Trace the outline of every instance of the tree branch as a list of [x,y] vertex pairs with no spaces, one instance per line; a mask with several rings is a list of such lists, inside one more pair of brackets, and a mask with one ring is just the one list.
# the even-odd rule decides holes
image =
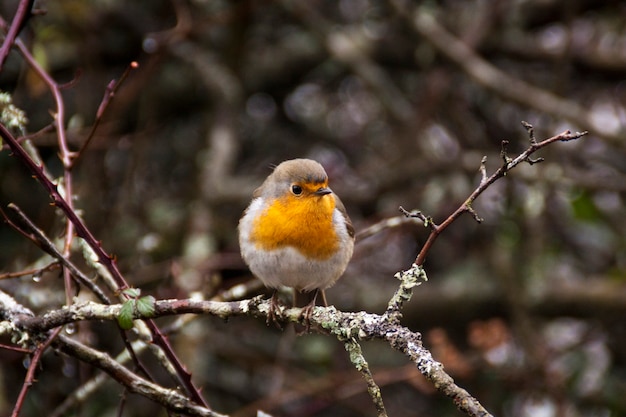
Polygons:
[[[530,146],[516,157],[512,159],[507,155],[506,149],[507,141],[503,141],[501,155],[502,155],[503,163],[491,176],[487,177],[485,165],[486,157],[482,158],[479,170],[481,174],[481,179],[479,185],[461,205],[447,218],[439,225],[430,222],[431,231],[426,241],[415,260],[415,264],[422,266],[429,251],[437,237],[451,224],[463,214],[467,212],[471,214],[476,221],[481,222],[482,220],[472,207],[473,202],[492,184],[499,179],[503,177],[512,169],[523,162],[536,163],[542,161],[539,159],[531,160],[531,156],[538,150],[555,142],[575,140],[587,135],[587,131],[573,133],[568,130],[537,143],[532,125],[526,122],[522,122],[523,126],[527,129],[530,139]],[[412,214],[403,209],[407,216]],[[419,213],[421,219],[428,219]]]
[[[344,343],[350,339],[366,341],[376,339],[386,341],[392,348],[405,354],[425,377],[430,380],[439,391],[453,399],[458,408],[472,416],[486,416],[490,415],[475,398],[454,383],[453,379],[443,370],[443,366],[433,359],[429,351],[422,346],[421,335],[401,326],[394,317],[387,314],[379,315],[362,312],[342,312],[333,307],[314,307],[311,317],[311,326],[317,331],[324,334],[332,334]],[[270,301],[256,297],[251,299],[231,302],[200,301],[191,299],[173,300],[160,300],[155,302],[152,318],[189,313],[211,315],[222,318],[238,316],[250,316],[266,320],[270,307]],[[90,302],[83,302],[52,311],[38,317],[27,315],[13,318],[15,325],[27,334],[42,334],[53,328],[74,322],[101,320],[112,321],[117,319],[122,308],[122,304],[106,305]],[[277,313],[277,321],[298,323],[302,316],[302,308],[287,308]],[[404,286],[411,288],[414,276],[422,277],[421,268],[414,265],[407,276],[413,277]],[[133,319],[146,319],[138,310],[133,310]],[[127,382],[123,379],[122,383],[126,386]]]
[[25,379],[17,399],[11,416],[14,417],[18,417],[29,389],[35,383],[35,373],[40,364],[40,361],[43,354],[58,335],[63,328],[58,327],[48,336],[47,340],[36,348],[30,361]]
[[363,376],[367,384],[367,390],[376,408],[378,417],[387,417],[387,413],[383,401],[380,389],[374,380],[368,364],[362,352],[362,350],[358,342],[354,339],[349,339],[344,342],[344,345],[352,363],[355,367]]
[[19,33],[24,26],[30,15],[35,0],[20,0],[17,10],[10,27],[4,39],[4,41],[0,50],[0,72],[2,71],[5,61]]
[[[73,208],[60,193],[57,187],[45,174],[41,166],[37,165],[21,146],[4,125],[0,124],[0,135],[7,143],[16,157],[29,169],[35,178],[44,188],[52,199],[54,205],[61,209],[68,219],[74,226],[79,237],[83,238],[95,253],[99,261],[112,275],[118,286],[117,290],[122,291],[130,287],[123,277],[113,257],[107,254],[80,217],[76,213]],[[156,325],[148,318],[146,324],[152,333],[155,343],[160,346],[170,362],[175,368],[180,381],[185,387],[194,400],[200,404],[207,406],[206,402],[191,380],[191,375],[180,361],[167,340],[163,336]]]
[[162,405],[172,411],[194,416],[211,417],[226,417],[207,408],[196,404],[175,390],[164,388],[133,373],[113,359],[107,354],[94,349],[61,334],[53,344],[59,351],[91,365],[107,373],[129,391],[143,396]]
[[110,300],[98,286],[81,271],[65,256],[59,251],[51,240],[45,235],[43,231],[36,226],[15,204],[11,203],[8,207],[17,214],[25,229],[21,228],[9,220],[5,213],[0,208],[0,213],[4,217],[6,222],[34,243],[45,252],[54,258],[65,268],[69,271],[76,281],[84,286],[97,296],[100,301],[110,305]]

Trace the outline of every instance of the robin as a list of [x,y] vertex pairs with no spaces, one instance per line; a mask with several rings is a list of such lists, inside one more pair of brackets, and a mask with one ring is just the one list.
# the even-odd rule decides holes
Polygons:
[[322,303],[326,305],[324,290],[332,286],[343,273],[353,253],[354,239],[354,228],[339,197],[328,186],[328,176],[321,164],[309,159],[293,159],[280,163],[258,189],[254,191],[252,200],[239,222],[239,240],[242,257],[254,275],[268,287],[273,289],[268,320],[275,320],[275,312],[278,307],[277,289],[283,285],[294,289],[294,306],[304,307],[302,315],[307,325],[313,308],[316,304],[317,297],[321,294]]

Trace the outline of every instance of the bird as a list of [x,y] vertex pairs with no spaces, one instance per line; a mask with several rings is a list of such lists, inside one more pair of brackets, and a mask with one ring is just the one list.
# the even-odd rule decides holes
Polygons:
[[294,306],[302,308],[301,318],[309,331],[311,313],[320,295],[322,305],[327,306],[324,290],[332,286],[344,272],[353,254],[355,232],[352,223],[340,198],[331,190],[327,173],[321,164],[313,160],[300,158],[285,161],[276,166],[274,170],[254,192],[250,204],[245,210],[239,222],[238,230],[241,255],[251,271],[267,287],[273,290],[267,320],[277,322],[276,315],[279,305],[277,294],[279,288],[286,286],[294,289]]

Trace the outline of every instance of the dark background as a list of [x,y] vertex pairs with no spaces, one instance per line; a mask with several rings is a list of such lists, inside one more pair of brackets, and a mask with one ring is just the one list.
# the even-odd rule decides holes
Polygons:
[[[158,298],[187,298],[198,292],[207,298],[251,278],[239,256],[236,232],[238,218],[272,165],[297,156],[316,159],[326,167],[334,191],[342,198],[358,232],[382,219],[398,215],[398,207],[420,210],[440,223],[478,186],[480,158],[486,154],[489,174],[501,164],[501,140],[508,140],[510,157],[529,146],[522,120],[532,123],[540,140],[567,129],[591,131],[588,136],[575,142],[557,143],[539,152],[546,162],[521,166],[488,189],[473,206],[484,221],[480,226],[466,214],[438,239],[425,264],[429,278],[406,307],[403,324],[424,334],[425,344],[453,377],[497,416],[625,416],[626,328],[625,152],[626,90],[626,8],[621,1],[473,1],[386,2],[370,0],[312,1],[114,1],[39,1],[38,6],[47,13],[31,18],[20,36],[41,65],[60,83],[72,83],[63,91],[70,146],[76,150],[87,136],[108,83],[121,75],[132,60],[138,63],[111,102],[94,139],[73,172],[76,204],[96,238],[115,256],[129,283]],[[276,416],[349,416],[376,415],[360,375],[351,367],[342,345],[332,338],[314,335],[296,338],[256,320],[198,317],[170,338],[214,410],[236,416],[253,415],[258,407]],[[342,310],[382,312],[397,285],[394,272],[410,267],[429,230],[418,224],[406,224],[360,241],[345,276],[328,293],[330,302]],[[363,346],[391,417],[461,415],[450,401],[436,392],[410,363],[385,345],[372,342]],[[63,219],[49,204],[48,196],[4,147],[0,155],[0,204],[16,203],[52,238],[62,239]],[[29,117],[29,134],[49,125],[54,104],[48,89],[14,50],[0,73],[0,86]],[[45,415],[95,372],[73,361],[48,353],[21,415]],[[477,80],[447,54],[414,26],[411,11],[417,5],[508,79]],[[37,312],[58,307],[64,303],[62,278],[54,271],[43,276],[0,281],[0,287]],[[39,250],[6,225],[0,226],[0,274],[49,263]],[[11,410],[25,373],[22,355],[2,351],[0,374],[0,410]],[[122,389],[109,381],[75,411],[79,415],[114,415]],[[79,326],[78,337],[116,356],[122,350],[113,325],[92,323]],[[55,134],[47,133],[33,139],[53,176],[62,175]],[[130,395],[124,416],[167,415],[159,406]],[[550,110],[533,89],[507,91],[518,79],[564,100]],[[0,15],[10,23],[17,1],[2,1]]]

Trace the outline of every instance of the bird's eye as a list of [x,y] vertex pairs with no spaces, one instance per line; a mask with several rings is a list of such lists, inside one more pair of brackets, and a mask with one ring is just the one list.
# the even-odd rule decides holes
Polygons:
[[291,186],[291,190],[293,194],[297,196],[298,195],[302,194],[303,190],[301,186],[295,184]]

